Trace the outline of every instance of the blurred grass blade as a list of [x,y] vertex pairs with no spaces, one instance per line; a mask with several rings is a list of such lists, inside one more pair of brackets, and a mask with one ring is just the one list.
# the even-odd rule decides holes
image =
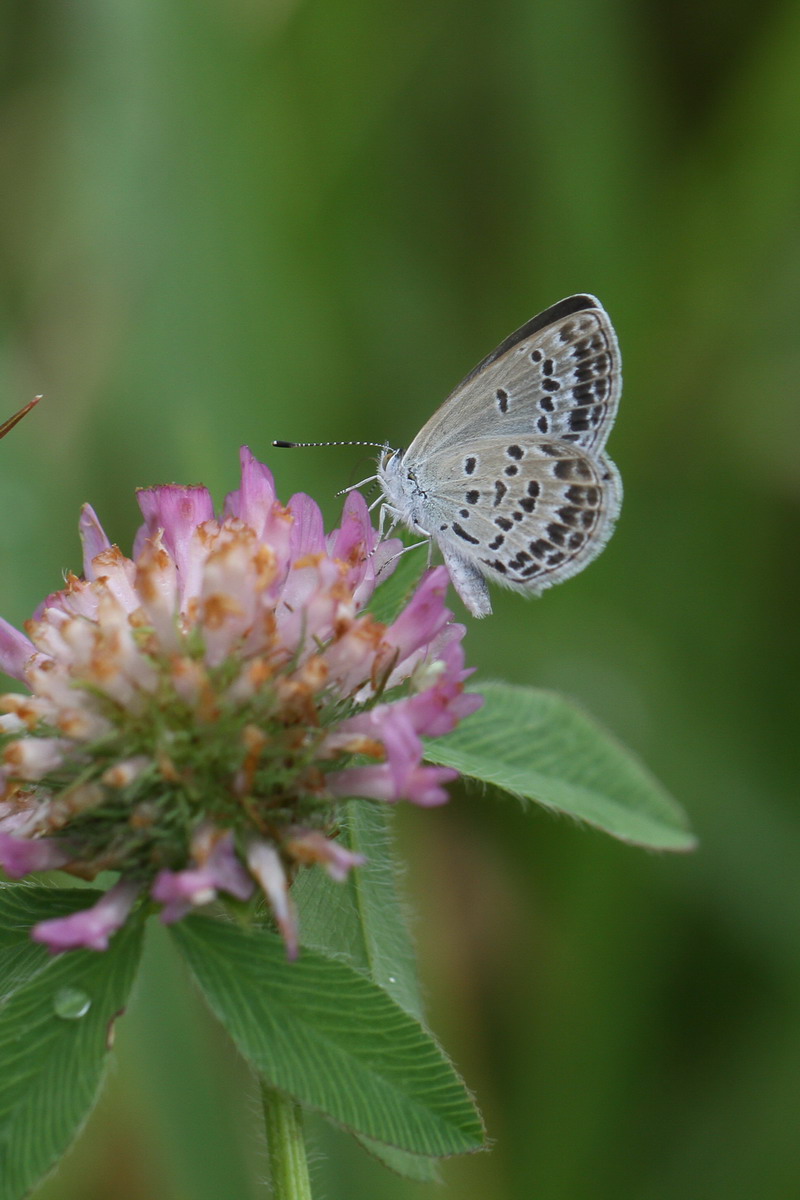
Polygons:
[[22,418],[35,407],[42,398],[41,396],[36,396],[30,402],[0,425],[0,438],[4,438]]

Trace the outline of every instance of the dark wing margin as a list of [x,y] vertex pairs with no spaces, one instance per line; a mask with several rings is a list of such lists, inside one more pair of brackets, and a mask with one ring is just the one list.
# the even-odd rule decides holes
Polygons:
[[459,391],[487,367],[519,343],[533,334],[569,316],[588,310],[604,310],[599,300],[590,294],[576,294],[563,299],[532,318],[510,335],[486,357],[478,363],[459,384],[452,394]]

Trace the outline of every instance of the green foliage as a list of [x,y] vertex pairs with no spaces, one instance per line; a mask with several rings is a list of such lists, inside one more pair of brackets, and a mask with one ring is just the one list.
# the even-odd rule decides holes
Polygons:
[[[395,866],[392,855],[388,814],[385,806],[352,800],[346,807],[342,840],[349,848],[363,854],[367,861],[342,883],[335,882],[322,870],[300,873],[292,890],[298,906],[302,943],[343,958],[383,988],[405,1011],[422,1022],[423,1016],[414,952],[397,891]],[[418,1155],[411,1155],[362,1136],[358,1138],[369,1151],[397,1173],[413,1179],[433,1181],[439,1178],[435,1162]]]
[[19,1200],[64,1153],[94,1102],[108,1056],[114,1023],[126,1006],[139,955],[141,939],[141,920],[134,916],[113,939],[107,952],[79,951],[56,957],[30,939],[30,929],[37,921],[69,913],[97,901],[99,893],[82,889],[62,890],[26,885],[0,885],[0,1188],[0,1200]]
[[342,840],[349,848],[365,856],[367,862],[351,872],[343,883],[335,882],[322,870],[301,872],[293,888],[301,919],[301,937],[304,944],[330,955],[342,957],[364,972],[412,1016],[422,1020],[422,1007],[416,973],[414,952],[397,893],[387,806],[352,800],[345,806]]
[[296,963],[287,962],[283,941],[264,930],[245,931],[208,918],[192,917],[176,925],[172,931],[210,1005],[240,1049],[269,1084],[354,1131],[414,1154],[442,1156],[478,1149],[484,1143],[480,1119],[453,1068],[428,1033],[364,975],[344,963],[306,949]]
[[463,775],[495,786],[595,826],[620,839],[657,850],[692,850],[696,843],[683,812],[650,773],[627,751],[589,717],[560,696],[541,690],[490,682],[478,687],[485,700],[484,706],[447,736],[428,741],[426,755],[429,761],[454,767]]

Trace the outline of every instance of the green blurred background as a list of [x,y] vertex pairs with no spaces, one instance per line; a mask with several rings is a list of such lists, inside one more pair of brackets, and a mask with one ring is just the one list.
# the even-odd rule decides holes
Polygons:
[[[598,293],[617,325],[625,363],[626,394],[610,448],[626,483],[622,521],[607,551],[587,572],[535,602],[495,593],[495,617],[470,626],[467,654],[482,674],[559,689],[579,699],[642,756],[689,810],[702,844],[692,857],[658,857],[476,791],[438,812],[401,811],[398,828],[432,1023],[484,1107],[493,1151],[445,1166],[446,1192],[392,1178],[341,1135],[313,1126],[319,1196],[397,1200],[586,1200],[782,1200],[800,1194],[800,964],[798,960],[798,609],[800,173],[800,8],[796,2],[579,0],[195,0],[7,0],[0,13],[0,418],[42,391],[47,399],[0,447],[0,613],[20,622],[78,559],[78,505],[90,498],[112,536],[128,549],[136,524],[135,485],[206,481],[219,498],[236,483],[240,442],[270,460],[282,495],[309,489],[335,519],[335,491],[369,472],[359,450],[271,451],[271,439],[363,438],[405,445],[462,374],[526,318],[574,290]],[[257,1200],[266,1171],[253,1082],[197,1003],[160,936],[153,936],[135,1005],[118,1027],[118,1064],[75,1151],[39,1194],[47,1200]]]

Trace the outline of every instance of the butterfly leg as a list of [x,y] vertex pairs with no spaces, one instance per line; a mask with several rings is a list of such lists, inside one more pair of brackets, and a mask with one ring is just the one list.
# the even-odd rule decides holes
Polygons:
[[[386,503],[382,496],[367,511],[371,511],[377,503],[381,503],[378,524],[378,535],[374,546],[366,558],[372,558],[376,553],[380,545],[399,523],[399,517],[394,508]],[[381,570],[398,556],[393,554],[384,563]],[[391,524],[386,528],[387,518],[392,518]]]
[[[421,541],[408,546],[405,546],[400,550],[385,560],[378,571],[378,576],[389,564],[394,562],[409,551],[414,550],[427,543]],[[428,564],[430,566],[430,555]],[[428,543],[430,551],[430,543]]]
[[336,492],[335,495],[338,496],[345,495],[351,491],[356,490],[370,483],[377,481],[378,477],[377,475],[373,475]]
[[[379,512],[379,517],[378,540],[381,541],[390,534],[399,522],[399,515],[393,507],[384,501],[381,506]],[[391,518],[391,524],[386,524],[388,518]]]

